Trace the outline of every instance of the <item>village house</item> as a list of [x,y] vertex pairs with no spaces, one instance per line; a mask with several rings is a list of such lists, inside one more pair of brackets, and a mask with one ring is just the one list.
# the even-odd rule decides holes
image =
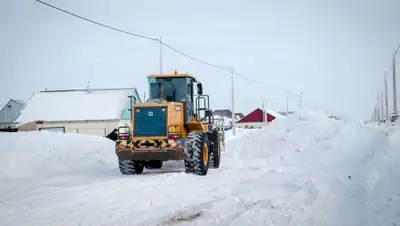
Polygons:
[[31,98],[27,101],[26,105],[19,116],[15,121],[18,125],[18,131],[25,131],[38,130],[57,131],[67,133],[75,133],[105,136],[114,129],[120,126],[127,126],[131,127],[130,116],[131,118],[131,103],[140,103],[141,101],[136,88],[121,88],[117,89],[81,89],[59,90],[47,90],[34,93]]

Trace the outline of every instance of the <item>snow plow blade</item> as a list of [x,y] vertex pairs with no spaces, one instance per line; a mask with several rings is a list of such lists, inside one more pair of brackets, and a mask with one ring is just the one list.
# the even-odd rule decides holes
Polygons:
[[142,149],[144,150],[136,149],[131,149],[127,148],[129,149],[121,149],[117,150],[116,154],[120,160],[159,160],[163,161],[174,160],[183,160],[188,158],[187,154],[185,153],[183,149],[175,148],[171,148],[162,150],[158,149]]
[[117,142],[117,146],[116,153],[120,160],[145,160],[143,161],[152,160],[159,160],[163,161],[174,160],[183,160],[188,158],[189,156],[185,153],[184,148],[179,146],[167,147],[154,148],[150,147],[136,148],[132,148],[129,146],[125,146],[119,142]]

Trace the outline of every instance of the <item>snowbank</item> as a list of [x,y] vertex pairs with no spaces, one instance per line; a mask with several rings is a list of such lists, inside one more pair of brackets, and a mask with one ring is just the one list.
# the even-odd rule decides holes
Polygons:
[[[210,171],[206,177],[190,175],[177,170],[166,173],[155,172],[133,177],[121,176],[118,171],[112,142],[103,138],[79,135],[38,132],[7,134],[0,134],[0,184],[7,184],[15,189],[24,188],[24,192],[17,193],[0,189],[0,221],[5,225],[166,225],[170,224],[191,225],[342,225],[399,225],[400,200],[400,168],[398,164],[400,160],[400,129],[333,120],[324,115],[297,112],[283,119],[277,120],[260,130],[238,130],[238,135],[232,138],[227,131],[227,149],[224,153],[220,169]],[[42,186],[32,190],[29,184],[20,184],[17,178],[33,178]],[[71,178],[70,174],[85,175],[84,179]],[[48,179],[55,177],[60,179],[55,182]]]
[[[355,122],[346,122],[328,119],[325,115],[298,112],[278,122],[273,122],[263,129],[245,133],[238,139],[231,140],[226,147],[228,151],[226,160],[231,168],[244,170],[248,169],[261,170],[269,169],[273,172],[278,173],[279,177],[266,176],[261,180],[268,180],[268,186],[283,186],[282,189],[287,191],[278,198],[277,203],[290,193],[290,189],[296,190],[289,201],[280,204],[285,210],[290,209],[289,215],[293,218],[304,217],[298,220],[299,225],[327,225],[395,225],[400,223],[400,218],[398,214],[400,210],[400,192],[397,188],[400,184],[400,170],[399,166],[400,158],[400,128],[387,128]],[[277,220],[284,224],[297,222],[286,220],[282,217]],[[301,211],[293,209],[298,207]]]
[[233,131],[232,129],[225,131],[225,141],[228,142],[232,140],[238,139],[246,134],[251,133],[257,130],[258,129],[248,129],[240,128],[236,128],[236,133],[237,134],[233,135]]
[[111,165],[116,166],[116,160],[114,144],[111,140],[96,136],[92,136],[76,134],[67,134],[52,132],[34,132],[0,133],[0,179],[9,179],[16,178],[23,179],[36,178],[36,179],[54,176],[61,176],[64,174],[78,174],[97,173],[109,169]]
[[287,117],[271,109],[267,109],[266,112],[271,115],[278,119],[279,118],[285,118]]

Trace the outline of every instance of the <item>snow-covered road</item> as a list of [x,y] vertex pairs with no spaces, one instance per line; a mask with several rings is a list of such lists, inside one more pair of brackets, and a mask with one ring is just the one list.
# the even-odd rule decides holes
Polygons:
[[119,174],[112,142],[100,137],[39,132],[0,134],[0,225],[284,225],[400,225],[400,169],[398,163],[400,159],[400,129],[379,127],[370,125],[332,121],[323,116],[308,114],[298,114],[288,118],[276,121],[264,129],[244,133],[228,141],[220,169],[212,170],[204,177],[184,173],[181,162],[169,162],[162,170],[148,171],[138,176],[123,176]]

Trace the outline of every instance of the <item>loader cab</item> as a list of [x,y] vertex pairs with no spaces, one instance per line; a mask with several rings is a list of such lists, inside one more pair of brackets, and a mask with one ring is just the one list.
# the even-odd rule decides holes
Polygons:
[[[175,70],[174,74],[158,75],[148,75],[149,89],[149,100],[161,100],[169,102],[178,102],[183,103],[185,110],[185,121],[195,121],[195,113],[198,112],[203,113],[197,110],[201,109],[205,110],[207,105],[209,107],[208,103],[204,101],[200,104],[199,99],[203,94],[202,84],[193,76],[189,74],[178,74]],[[197,93],[197,97],[196,97],[194,88],[196,87]],[[205,115],[205,111],[204,113],[201,115]]]

